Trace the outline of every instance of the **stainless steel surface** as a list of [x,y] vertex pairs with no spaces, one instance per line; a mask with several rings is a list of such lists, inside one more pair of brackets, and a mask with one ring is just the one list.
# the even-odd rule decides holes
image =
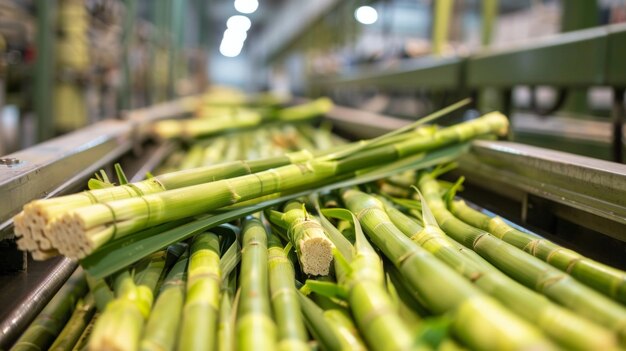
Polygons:
[[13,305],[12,311],[4,317],[0,323],[0,349],[8,349],[10,346],[46,305],[75,270],[78,264],[64,257],[55,265],[50,272],[46,274],[40,282],[33,287],[28,294],[22,295],[21,299],[17,301],[16,296],[7,296],[6,285],[3,289],[3,297],[10,300],[4,302],[4,304]]
[[[472,145],[471,152],[464,156],[459,161],[462,173],[481,176],[485,179],[496,181],[515,189],[553,201],[614,222],[619,229],[626,225],[626,165],[515,143],[498,141],[475,141]],[[619,230],[606,234],[626,242],[626,232]]]

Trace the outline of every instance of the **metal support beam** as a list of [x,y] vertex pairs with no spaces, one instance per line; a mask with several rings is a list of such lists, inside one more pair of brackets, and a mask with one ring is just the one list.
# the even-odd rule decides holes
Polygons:
[[612,150],[615,163],[616,162],[622,163],[626,162],[623,155],[624,151],[623,126],[626,119],[626,114],[624,102],[625,93],[626,89],[622,88],[615,88],[613,92],[612,124],[613,125],[612,132]]
[[137,12],[137,0],[125,0],[126,10],[123,23],[122,42],[122,82],[119,94],[119,104],[120,110],[127,110],[131,108],[133,91],[132,86],[132,76],[130,64],[130,51],[135,35],[135,28],[134,23],[136,22]]
[[53,90],[55,59],[55,52],[54,54],[56,31],[56,18],[57,0],[37,0],[36,4],[37,14],[37,34],[36,38],[37,50],[37,54],[35,66],[35,112],[37,120],[37,141],[43,141],[54,136],[53,123]]

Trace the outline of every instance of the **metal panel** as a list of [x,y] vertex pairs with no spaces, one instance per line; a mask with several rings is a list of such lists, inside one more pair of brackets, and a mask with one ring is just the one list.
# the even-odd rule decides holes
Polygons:
[[[621,226],[626,226],[626,165],[525,145],[509,142],[475,141],[469,154],[460,159],[461,171],[481,175],[486,178],[504,183],[513,188],[521,189],[525,192],[607,219]],[[609,235],[626,242],[626,232],[616,231]]]
[[609,85],[624,87],[626,87],[626,24],[617,24],[609,27],[608,51],[607,64],[607,80]]
[[369,86],[395,88],[409,88],[422,87],[426,86],[430,88],[452,88],[457,89],[461,84],[461,78],[463,59],[459,58],[434,58],[430,57],[414,60],[408,60],[399,64],[394,67],[369,67],[352,74],[348,74],[333,78],[313,78],[313,85],[324,87],[337,86],[360,86],[367,87]]
[[467,85],[473,87],[496,86],[504,87],[523,84],[534,85],[542,84],[558,86],[579,86],[600,85],[606,82],[605,72],[608,31],[608,26],[562,34],[541,40],[535,40],[531,43],[524,45],[518,45],[508,49],[499,49],[489,50],[481,54],[474,55],[468,60],[467,69]]

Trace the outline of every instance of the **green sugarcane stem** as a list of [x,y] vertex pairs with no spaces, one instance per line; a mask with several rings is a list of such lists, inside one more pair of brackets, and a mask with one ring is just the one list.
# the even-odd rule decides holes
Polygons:
[[92,294],[87,294],[84,300],[78,303],[71,317],[63,329],[50,348],[50,350],[59,351],[69,351],[73,349],[93,317],[96,311],[96,305],[94,297]]
[[[475,136],[501,131],[508,123],[505,117],[495,112],[480,118],[451,127],[443,129],[425,140],[415,139],[367,150],[337,161],[325,161],[313,160],[303,164],[290,165],[249,175],[132,198],[87,206],[70,211],[52,223],[49,235],[65,243],[56,247],[64,254],[80,258],[114,238],[120,237],[147,227],[173,220],[203,213],[240,202],[279,192],[297,189],[316,182],[331,183],[335,177],[363,168],[391,162],[394,160],[427,150],[466,140]],[[87,236],[74,237],[74,232],[87,232]]]
[[626,309],[622,306],[541,260],[501,240],[487,232],[469,225],[457,218],[449,212],[440,196],[439,185],[429,174],[423,174],[419,181],[419,187],[425,198],[437,221],[446,234],[458,242],[475,251],[485,259],[508,275],[514,278],[524,285],[541,293],[560,304],[585,317],[619,334],[622,340],[626,340]]
[[324,350],[339,350],[344,351],[353,350],[349,340],[343,340],[344,335],[340,333],[332,326],[328,322],[324,316],[324,311],[307,297],[298,291],[298,297],[305,323],[307,328],[315,340],[318,341]]
[[333,244],[328,238],[320,222],[308,214],[303,204],[297,201],[291,201],[285,207],[281,220],[288,224],[287,236],[294,247],[301,267],[305,274],[318,275],[328,275],[332,259],[332,255]]
[[64,327],[69,318],[71,317],[79,299],[83,297],[87,291],[87,286],[82,269],[77,269],[30,325],[16,342],[11,349],[16,351],[29,350],[40,350],[47,349],[55,340]]
[[278,332],[278,349],[285,350],[308,350],[311,348],[307,345],[308,337],[302,316],[295,286],[295,273],[293,265],[285,252],[280,240],[276,235],[270,234],[268,241],[269,246],[267,255],[268,257],[269,279],[270,292],[272,309]]
[[188,256],[183,253],[167,275],[163,284],[160,292],[148,319],[140,345],[140,350],[158,350],[160,351],[173,350],[175,346],[184,302],[185,290],[185,273],[187,268]]
[[88,344],[89,350],[138,350],[145,323],[150,313],[154,298],[154,292],[165,267],[165,251],[155,253],[146,259],[147,263],[137,274],[134,281],[128,272],[123,272],[117,275],[114,282],[116,298],[108,304],[96,322]]
[[355,190],[348,190],[343,193],[344,204],[356,214],[367,234],[374,243],[395,265],[411,288],[415,290],[433,312],[438,314],[449,312],[454,314],[453,331],[465,344],[478,349],[523,349],[527,348],[552,349],[553,347],[541,334],[537,329],[521,320],[497,303],[428,252],[408,239],[400,230],[395,227],[377,199]]
[[313,293],[308,296],[318,306],[323,310],[323,315],[326,322],[335,332],[338,336],[343,347],[343,348],[353,350],[365,350],[367,349],[351,316],[346,304],[337,303],[336,301],[321,295]]
[[187,278],[186,295],[177,350],[210,350],[214,349],[216,342],[217,325],[221,277],[220,266],[220,248],[218,236],[212,233],[204,233],[196,236],[193,241],[187,271]]
[[[33,242],[35,246],[26,245],[29,250],[48,249],[62,245],[76,245],[75,241],[70,240],[67,244],[62,239],[50,232],[49,227],[59,215],[70,210],[103,202],[126,199],[144,195],[159,193],[167,189],[180,189],[181,186],[190,185],[189,181],[202,183],[216,179],[214,171],[205,171],[191,171],[187,173],[152,178],[142,182],[119,187],[105,188],[59,198],[44,200],[37,200],[26,205],[23,212],[15,217],[16,229],[16,235],[26,238],[20,242]],[[353,157],[349,157],[337,164],[338,172],[333,172],[334,175],[351,171],[367,165],[374,165],[400,158],[423,151],[462,141],[491,132],[502,133],[507,127],[508,123],[505,117],[496,113],[491,113],[475,120],[444,129],[434,134],[417,138],[406,139],[401,135],[393,135],[386,139],[380,139],[375,148],[366,148]],[[107,240],[112,232],[108,229],[99,232],[99,236],[104,236],[103,240]],[[395,144],[387,144],[386,142],[402,136],[402,140]],[[219,175],[228,176],[225,171],[228,167],[220,166]],[[292,164],[298,161],[287,156],[287,161]],[[247,167],[243,167],[244,174],[248,174],[252,171]],[[267,162],[260,161],[263,167],[267,167]],[[240,165],[232,166],[241,170]],[[247,183],[255,180],[248,178]],[[132,209],[133,205],[125,206]],[[324,174],[321,179],[327,179]],[[37,222],[33,227],[32,221]],[[131,220],[128,225],[134,224]],[[111,220],[110,216],[105,222]],[[328,151],[324,155],[329,156]],[[305,185],[301,183],[295,186]],[[116,214],[112,208],[112,214]]]
[[489,232],[501,239],[569,274],[578,280],[612,298],[616,299],[622,303],[626,303],[626,272],[611,267],[583,256],[574,251],[562,247],[548,240],[534,236],[516,229],[509,225],[499,217],[491,217],[473,209],[462,201],[455,201],[450,205],[450,210],[456,217],[473,226]]
[[322,97],[307,103],[291,107],[288,107],[278,111],[276,118],[282,121],[299,121],[322,115],[328,113],[333,107],[333,103],[329,98]]
[[[374,350],[404,350],[415,349],[417,346],[410,330],[399,317],[391,299],[384,287],[384,274],[381,259],[360,230],[355,228],[357,235],[354,247],[354,253],[349,262],[336,251],[335,268],[338,284],[348,291],[348,303],[355,321],[361,333],[369,347]],[[347,210],[340,210],[344,215],[347,211],[356,228],[359,224],[355,216]]]
[[107,304],[115,298],[113,291],[109,287],[104,279],[96,279],[92,277],[86,273],[86,281],[89,287],[90,292],[94,299],[98,311],[104,311]]
[[96,313],[85,328],[79,339],[77,341],[71,351],[87,350],[88,348],[88,344],[89,338],[93,330],[96,321],[99,315],[100,314]]
[[275,350],[277,346],[276,342],[277,330],[272,318],[269,291],[268,266],[267,233],[261,221],[257,218],[249,217],[243,222],[243,237],[240,282],[241,293],[238,306],[236,328],[236,344],[238,350]]
[[420,315],[406,303],[400,296],[398,289],[392,280],[388,273],[386,276],[386,283],[387,291],[391,298],[393,303],[396,307],[397,313],[407,326],[408,326],[413,330],[418,330],[422,323],[422,319]]
[[362,340],[356,327],[350,316],[345,311],[337,309],[324,310],[323,315],[326,322],[338,334],[340,342],[342,343],[343,349],[356,351],[359,350],[368,350]]
[[232,296],[228,290],[223,290],[220,302],[219,318],[217,336],[217,351],[234,351],[235,347],[235,342],[233,322],[233,315]]
[[550,337],[563,346],[573,350],[609,350],[617,347],[617,338],[615,334],[598,325],[590,322],[551,302],[541,295],[513,280],[475,254],[473,256],[467,248],[460,252],[457,243],[448,237],[437,227],[433,225],[427,225],[423,227],[390,205],[385,204],[385,209],[391,220],[405,235],[464,276],[487,294],[489,294],[518,315],[541,329]]

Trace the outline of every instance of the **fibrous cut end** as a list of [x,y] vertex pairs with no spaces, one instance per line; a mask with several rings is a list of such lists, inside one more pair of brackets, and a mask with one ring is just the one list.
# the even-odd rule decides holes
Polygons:
[[333,247],[332,243],[327,238],[319,237],[315,237],[304,240],[300,243],[300,259],[304,273],[312,275],[329,275],[330,267],[333,257],[332,251]]

